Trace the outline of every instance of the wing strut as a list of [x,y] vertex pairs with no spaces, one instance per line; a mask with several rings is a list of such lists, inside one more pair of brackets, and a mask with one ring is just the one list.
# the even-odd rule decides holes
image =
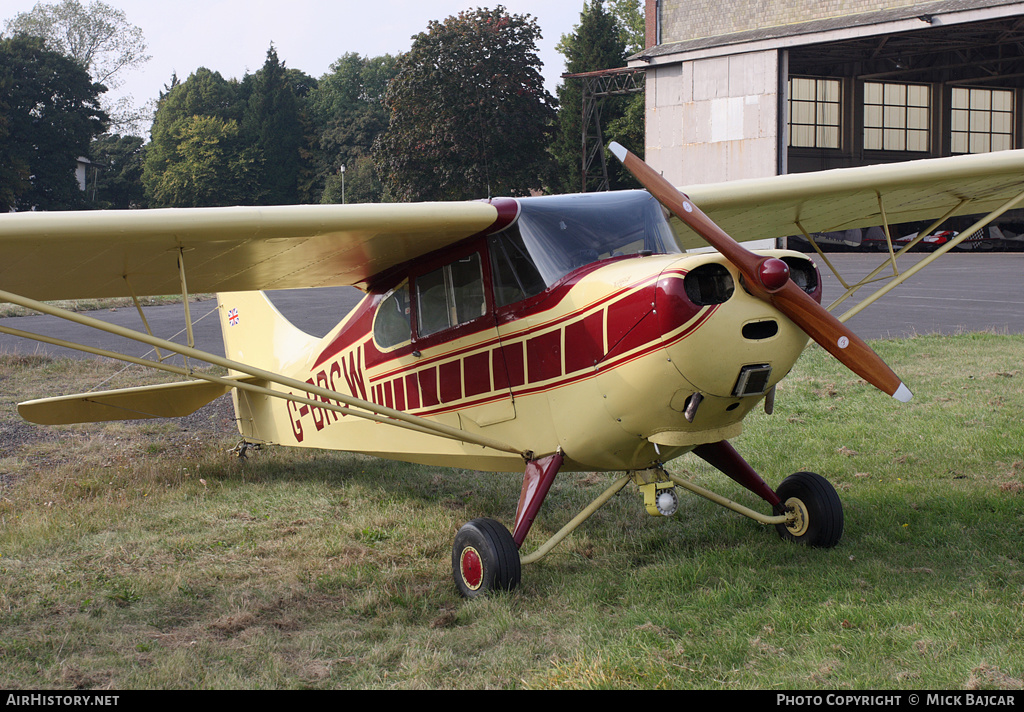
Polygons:
[[795,224],[809,242],[816,253],[824,262],[843,287],[845,289],[849,290],[850,286],[845,280],[842,275],[833,265],[821,248],[817,243],[814,238],[805,228],[798,219]]
[[[952,240],[946,243],[880,288],[838,317],[841,322],[845,322],[907,280],[984,227],[996,218],[1019,204],[1024,198],[1024,191],[1008,200],[996,209],[978,220],[966,230],[962,231]],[[879,273],[885,267],[884,263],[843,296],[833,307]],[[898,253],[902,254],[916,243],[912,243]],[[932,226],[924,235],[931,234]]]
[[[152,336],[153,333],[143,309],[127,274],[126,273],[123,277],[136,309],[148,334]],[[158,360],[162,362],[164,358],[161,354],[159,348],[153,347]]]
[[[852,286],[845,281],[839,273],[826,258],[818,246],[798,221],[797,225],[840,282],[846,291],[829,306],[827,310],[832,311],[860,289],[870,283],[901,277],[896,261],[909,251],[948,219],[958,212],[969,203],[971,199],[962,199],[959,203],[948,211],[940,218],[936,220],[924,230],[919,231],[917,236],[893,255],[891,261],[884,261],[868,275],[862,278]],[[892,264],[892,275],[878,277],[888,264]],[[888,237],[888,224],[885,231]]]
[[[238,376],[225,378],[194,371],[190,368],[179,367],[160,362],[155,362],[96,347],[90,347],[61,339],[34,334],[20,330],[0,326],[0,332],[14,336],[38,341],[60,347],[79,350],[97,356],[114,359],[187,377],[198,379],[227,387],[272,396],[302,404],[346,414],[411,430],[417,432],[465,441],[465,438],[454,438],[414,424],[394,420],[372,413],[353,410],[349,407],[310,398],[268,389],[255,383],[240,380]],[[42,399],[19,404],[19,411],[25,406],[29,413],[34,405],[52,401],[54,399]],[[148,413],[136,411],[140,417],[161,417]],[[244,377],[256,381],[252,375]],[[99,391],[97,395],[110,392]]]
[[178,258],[179,274],[185,315],[185,319],[187,332],[187,343],[190,348],[194,348],[195,344],[192,322],[191,318],[184,259],[184,248],[179,246],[178,250],[179,254]]
[[533,453],[485,436],[469,432],[420,417],[257,368],[196,349],[114,325],[41,302],[0,290],[0,301],[6,301],[34,310],[142,343],[245,374],[255,379],[271,382],[304,393],[305,397],[273,390],[252,383],[219,377],[194,371],[191,367],[183,368],[129,356],[1,326],[3,333],[71,348],[98,355],[238,388],[356,416],[375,421],[519,455],[528,460],[533,458]]

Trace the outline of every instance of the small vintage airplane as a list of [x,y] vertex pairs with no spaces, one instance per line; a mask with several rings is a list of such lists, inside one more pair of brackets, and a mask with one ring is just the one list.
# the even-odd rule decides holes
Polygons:
[[[784,538],[814,546],[835,546],[843,531],[843,510],[833,487],[817,473],[796,472],[773,490],[727,442],[740,434],[744,416],[762,401],[770,412],[775,389],[812,338],[870,384],[904,402],[911,392],[865,343],[821,305],[820,273],[808,255],[784,250],[749,251],[729,235],[748,240],[844,230],[940,217],[921,235],[928,235],[952,215],[988,213],[959,236],[967,237],[1024,199],[1024,150],[692,187],[688,198],[620,145],[610,149],[648,190],[439,204],[255,207],[0,215],[0,299],[185,355],[186,365],[139,359],[4,327],[2,331],[177,373],[189,380],[162,385],[48,398],[19,404],[22,416],[41,425],[185,415],[230,391],[245,448],[262,444],[338,449],[415,462],[496,471],[526,471],[512,529],[490,519],[473,519],[456,534],[452,554],[453,577],[463,596],[517,586],[523,565],[541,558],[629,481],[638,485],[649,514],[672,515],[680,486],[775,528]],[[115,326],[41,302],[63,298],[182,294],[187,308],[189,290],[217,293],[226,358]],[[620,471],[625,473],[550,540],[526,555],[520,548],[559,470]],[[290,325],[259,289],[359,285],[367,296],[321,340]],[[764,499],[772,513],[759,513],[666,472],[662,464],[691,451]],[[878,269],[847,288],[837,304],[882,275],[890,281],[843,315],[845,320],[957,244],[955,239],[903,272],[892,239],[886,255]],[[189,358],[225,367],[229,374],[217,377],[188,367]],[[716,251],[683,252],[709,243]]]

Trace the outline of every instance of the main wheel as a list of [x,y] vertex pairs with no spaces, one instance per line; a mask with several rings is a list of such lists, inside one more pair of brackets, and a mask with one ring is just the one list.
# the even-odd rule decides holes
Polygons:
[[777,524],[776,528],[781,538],[814,547],[829,548],[835,546],[842,536],[844,525],[842,506],[838,495],[832,485],[823,477],[813,472],[797,472],[784,480],[776,491],[786,509],[794,511],[797,515],[795,521],[789,524]]
[[519,584],[521,577],[521,566],[518,548],[511,534],[503,525],[491,519],[482,518],[471,521],[461,527],[455,538],[452,553],[452,566],[455,583],[461,594],[468,598],[477,597],[493,590],[512,590]]

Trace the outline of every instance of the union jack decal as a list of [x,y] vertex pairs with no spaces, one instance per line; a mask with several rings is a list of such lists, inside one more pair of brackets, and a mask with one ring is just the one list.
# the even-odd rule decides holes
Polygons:
[[237,308],[232,308],[228,313],[228,320],[230,326],[237,326],[239,321],[239,316]]

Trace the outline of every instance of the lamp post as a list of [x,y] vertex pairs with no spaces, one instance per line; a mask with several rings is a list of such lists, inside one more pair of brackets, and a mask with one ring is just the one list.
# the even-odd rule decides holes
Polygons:
[[341,176],[342,182],[342,192],[343,204],[347,203],[346,202],[345,191],[345,174],[346,168],[344,164],[342,164],[339,171]]

